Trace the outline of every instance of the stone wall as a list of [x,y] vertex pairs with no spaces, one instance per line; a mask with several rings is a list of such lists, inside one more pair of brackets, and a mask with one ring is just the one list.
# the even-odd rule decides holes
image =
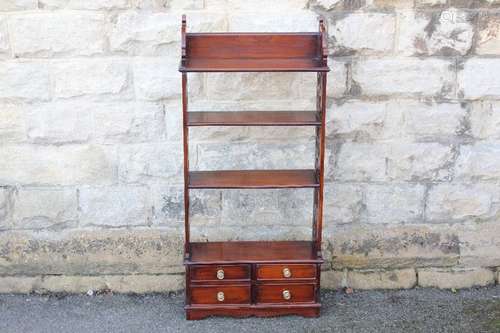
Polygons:
[[[0,0],[0,292],[113,290],[119,292],[149,292],[182,289],[182,163],[179,55],[181,13],[187,13],[189,31],[317,31],[317,15],[327,18],[332,71],[328,81],[328,148],[324,243],[325,266],[322,280],[325,287],[382,288],[410,288],[416,285],[455,288],[492,284],[499,279],[500,251],[500,0],[253,0]],[[312,192],[307,190],[224,191],[194,191],[192,213],[195,239],[307,239],[310,235]],[[313,165],[313,130],[300,128],[202,128],[191,132],[191,159],[193,169],[278,168],[308,168]],[[310,110],[314,104],[314,74],[277,74],[189,75],[191,110]]]

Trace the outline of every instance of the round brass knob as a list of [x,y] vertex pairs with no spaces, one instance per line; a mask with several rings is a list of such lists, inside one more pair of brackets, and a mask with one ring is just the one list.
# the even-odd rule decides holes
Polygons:
[[217,272],[217,279],[222,280],[224,279],[224,270],[220,269]]
[[282,293],[284,299],[286,300],[290,300],[291,298],[291,294],[289,290],[284,290]]
[[289,268],[285,267],[283,270],[283,276],[286,278],[290,278],[292,276],[291,271]]
[[220,291],[222,292],[218,292],[217,295],[217,299],[219,302],[223,302],[225,298],[224,292]]

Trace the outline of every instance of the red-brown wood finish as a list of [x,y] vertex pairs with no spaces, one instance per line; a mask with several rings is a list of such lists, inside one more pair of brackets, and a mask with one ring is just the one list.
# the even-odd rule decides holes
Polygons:
[[[203,286],[195,285],[191,286],[191,304],[195,305],[200,304],[212,304],[216,305],[239,304],[250,304],[251,300],[250,293],[250,283],[245,285],[235,285]],[[218,298],[219,294],[221,294],[223,298]]]
[[[326,74],[329,70],[327,63],[327,44],[324,23],[320,19],[319,32],[297,33],[186,33],[186,17],[183,15],[181,31],[181,61],[179,69],[182,74],[182,91],[184,166],[185,248],[184,262],[186,266],[186,318],[190,320],[202,319],[209,316],[262,317],[285,315],[298,315],[306,317],[318,317],[320,312],[320,281],[322,257],[321,252],[325,148]],[[314,191],[312,241],[266,241],[190,242],[189,189],[223,189],[310,188]],[[316,132],[315,168],[311,170],[235,170],[189,171],[189,128],[197,126],[311,126]],[[316,111],[218,111],[188,112],[188,72],[317,72]]]
[[228,281],[229,283],[233,280],[250,280],[251,276],[250,275],[250,265],[246,264],[240,265],[195,265],[191,266],[191,282],[200,281],[216,281],[220,283]]
[[192,189],[200,189],[219,188],[223,189],[240,188],[297,188],[318,187],[319,185],[315,170],[223,170],[219,171],[191,171],[189,174],[189,180],[188,187]]
[[317,113],[312,111],[238,111],[234,112],[226,111],[222,112],[190,112],[188,115],[188,126],[320,126],[321,122],[318,118]]
[[271,280],[276,280],[291,281],[299,279],[316,279],[316,265],[312,264],[278,264],[268,265],[262,264],[264,265],[257,265],[256,272],[256,279],[260,281]]
[[[315,298],[315,284],[265,284],[256,286],[256,303],[267,303],[278,304],[282,303],[286,304],[307,303],[313,303]],[[288,299],[284,297],[284,292],[288,292]]]

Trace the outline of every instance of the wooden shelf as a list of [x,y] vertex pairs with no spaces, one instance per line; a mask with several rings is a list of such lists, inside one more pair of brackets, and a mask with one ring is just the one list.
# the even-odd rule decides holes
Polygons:
[[322,65],[321,60],[315,59],[300,58],[290,59],[285,58],[281,59],[277,58],[271,59],[237,59],[189,59],[178,68],[182,72],[329,72],[329,67]]
[[314,243],[310,241],[232,241],[228,242],[191,242],[191,257],[187,259],[187,263],[209,264],[212,263],[240,263],[285,262],[289,263],[294,262],[308,262],[321,263],[323,260],[319,258],[314,250]]
[[308,188],[319,187],[319,183],[316,174],[316,170],[225,170],[223,171],[193,171],[189,172],[189,179],[188,188],[195,189],[208,189],[212,188],[231,189],[244,188],[255,189],[278,188]]
[[321,122],[318,118],[316,112],[312,111],[239,111],[235,112],[188,112],[188,126],[320,126]]

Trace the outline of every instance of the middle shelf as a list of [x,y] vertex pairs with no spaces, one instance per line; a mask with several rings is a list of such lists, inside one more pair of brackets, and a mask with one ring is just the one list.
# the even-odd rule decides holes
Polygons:
[[187,123],[188,126],[320,126],[321,122],[316,112],[312,111],[210,111],[196,112],[192,111],[187,113],[188,118]]
[[253,189],[284,188],[312,188],[319,187],[319,181],[317,178],[316,171],[312,169],[299,169],[297,170],[233,170],[211,171],[193,171],[189,172],[188,188],[193,189],[234,189],[243,188]]

